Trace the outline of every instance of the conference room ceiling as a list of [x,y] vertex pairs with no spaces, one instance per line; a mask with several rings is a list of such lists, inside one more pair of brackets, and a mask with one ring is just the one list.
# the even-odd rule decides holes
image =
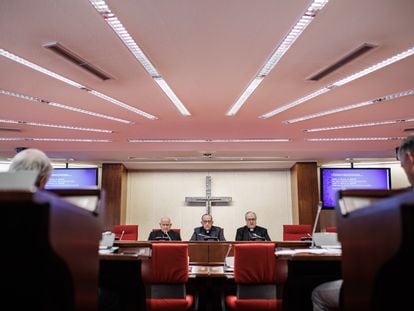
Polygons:
[[[0,116],[0,158],[12,158],[16,147],[36,147],[42,149],[53,159],[121,163],[133,168],[136,163],[163,162],[193,162],[272,161],[283,164],[299,161],[328,161],[350,159],[392,159],[400,140],[414,131],[414,56],[409,56],[345,84],[336,86],[335,82],[414,48],[414,0],[331,0],[322,9],[311,14],[306,13],[312,1],[252,0],[154,0],[106,1],[109,11],[101,14],[89,0],[68,1],[64,0],[11,1],[1,0],[0,5]],[[227,113],[305,13],[312,20],[236,113],[230,117]],[[133,55],[108,22],[114,15],[157,70],[156,77],[151,76]],[[157,83],[161,76],[191,115],[182,115]],[[324,88],[325,92],[266,119],[261,116]],[[286,121],[370,101],[372,104],[292,123]],[[76,65],[52,50],[56,43],[82,60],[83,66]],[[77,87],[28,67],[22,62],[29,62],[77,83]],[[100,71],[110,79],[104,80],[85,70],[85,64]],[[338,62],[335,68],[316,81],[310,78]],[[75,108],[121,119],[113,120],[78,112]],[[310,132],[306,130],[345,125],[345,128]],[[133,111],[137,109],[157,118],[152,120]],[[67,126],[90,129],[86,130],[61,128],[55,126]],[[362,48],[351,60],[345,58]],[[105,100],[105,96],[115,99],[118,104]],[[114,132],[98,132],[91,129],[109,130]],[[366,125],[375,122],[384,122],[380,125]]]

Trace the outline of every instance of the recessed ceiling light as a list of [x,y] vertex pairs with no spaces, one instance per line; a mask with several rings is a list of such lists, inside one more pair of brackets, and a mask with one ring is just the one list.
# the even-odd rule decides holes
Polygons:
[[135,143],[231,143],[260,142],[287,142],[291,141],[288,139],[266,138],[264,139],[129,139],[128,142]]
[[343,137],[341,138],[312,138],[306,139],[306,141],[315,142],[325,142],[354,141],[384,141],[399,140],[403,140],[407,137]]
[[173,103],[183,116],[189,116],[190,112],[186,108],[151,62],[120,21],[110,9],[104,0],[89,0],[93,6],[104,19],[134,56],[142,65],[147,72],[155,81]]
[[21,125],[26,125],[43,127],[56,128],[72,130],[87,131],[97,132],[106,133],[113,133],[113,131],[111,130],[98,129],[92,128],[88,128],[72,126],[65,125],[49,124],[36,122],[26,121],[22,121],[10,120],[0,119],[0,123],[16,124]]
[[343,85],[385,67],[410,56],[414,54],[414,47],[407,50],[393,56],[365,69],[355,73],[342,79],[328,85],[314,92],[287,104],[280,107],[260,116],[260,118],[266,119],[274,116],[284,111],[299,105],[309,100],[325,93],[335,88]]
[[7,51],[0,48],[0,55],[30,68],[37,71],[61,81],[82,90],[86,91],[91,94],[101,98],[116,105],[133,112],[137,114],[152,120],[158,119],[156,117],[132,106],[126,104],[111,97],[89,88],[70,79],[64,77],[40,66],[30,62],[29,61]]
[[10,91],[0,89],[0,94],[11,96],[19,98],[42,104],[46,104],[55,107],[72,111],[93,116],[96,117],[106,119],[123,123],[131,124],[135,123],[134,122],[114,117],[102,114],[89,111],[74,107],[46,100],[40,98],[22,94]]
[[0,137],[0,141],[37,141],[58,142],[77,142],[98,143],[107,143],[112,142],[111,140],[103,139],[86,139],[66,138],[43,138],[23,137]]
[[235,103],[226,114],[228,116],[232,116],[236,114],[248,98],[260,84],[263,80],[271,71],[297,39],[312,21],[320,10],[324,9],[323,8],[329,0],[314,0],[304,14],[280,44],[275,50],[268,60],[260,70],[254,79],[250,83],[240,97],[237,99]]
[[375,122],[371,122],[354,124],[342,125],[327,127],[308,129],[307,129],[303,131],[309,133],[314,132],[327,131],[343,129],[355,128],[364,127],[378,126],[385,125],[401,123],[408,122],[413,122],[414,120],[414,119],[398,119],[400,120],[379,121]]
[[290,124],[307,120],[328,115],[341,112],[358,108],[374,104],[384,103],[384,102],[407,96],[414,95],[414,89],[408,90],[400,92],[387,95],[381,97],[366,101],[337,108],[313,114],[308,115],[301,117],[284,121],[284,123]]

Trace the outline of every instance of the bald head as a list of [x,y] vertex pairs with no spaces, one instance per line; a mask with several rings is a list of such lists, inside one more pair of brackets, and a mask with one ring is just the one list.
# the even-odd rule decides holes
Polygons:
[[165,233],[169,231],[171,227],[171,222],[170,218],[166,217],[162,217],[160,220],[160,222],[159,224],[162,232],[163,231]]

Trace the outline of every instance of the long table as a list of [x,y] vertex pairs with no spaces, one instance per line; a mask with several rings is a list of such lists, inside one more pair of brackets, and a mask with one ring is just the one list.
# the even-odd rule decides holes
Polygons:
[[[283,279],[284,286],[278,288],[278,297],[283,298],[284,311],[301,311],[312,310],[310,295],[313,288],[323,282],[341,277],[341,254],[318,254],[307,252],[310,242],[295,241],[293,242],[275,242],[277,249],[297,249],[301,251],[291,254],[275,255],[278,267],[279,277]],[[189,247],[190,267],[189,273],[188,292],[197,295],[201,298],[198,308],[200,310],[223,310],[222,297],[226,295],[235,293],[235,288],[232,271],[226,270],[224,267],[226,256],[233,256],[234,244],[251,242],[228,241],[224,242],[213,242],[207,241],[189,242],[181,241],[177,243],[187,243]],[[118,287],[122,292],[127,310],[145,310],[145,290],[140,275],[140,264],[142,260],[149,260],[151,256],[151,244],[160,242],[138,241],[118,241],[114,244],[119,248],[116,254],[100,254],[101,264],[101,284],[113,289]]]

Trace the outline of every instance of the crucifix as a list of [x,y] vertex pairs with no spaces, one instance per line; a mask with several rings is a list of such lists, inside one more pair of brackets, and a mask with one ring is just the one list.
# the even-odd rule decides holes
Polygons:
[[207,214],[211,214],[211,205],[214,204],[228,204],[232,201],[232,197],[212,197],[211,194],[211,176],[206,176],[206,196],[202,197],[185,197],[185,202],[189,204],[199,205],[202,204],[206,206],[206,212]]

